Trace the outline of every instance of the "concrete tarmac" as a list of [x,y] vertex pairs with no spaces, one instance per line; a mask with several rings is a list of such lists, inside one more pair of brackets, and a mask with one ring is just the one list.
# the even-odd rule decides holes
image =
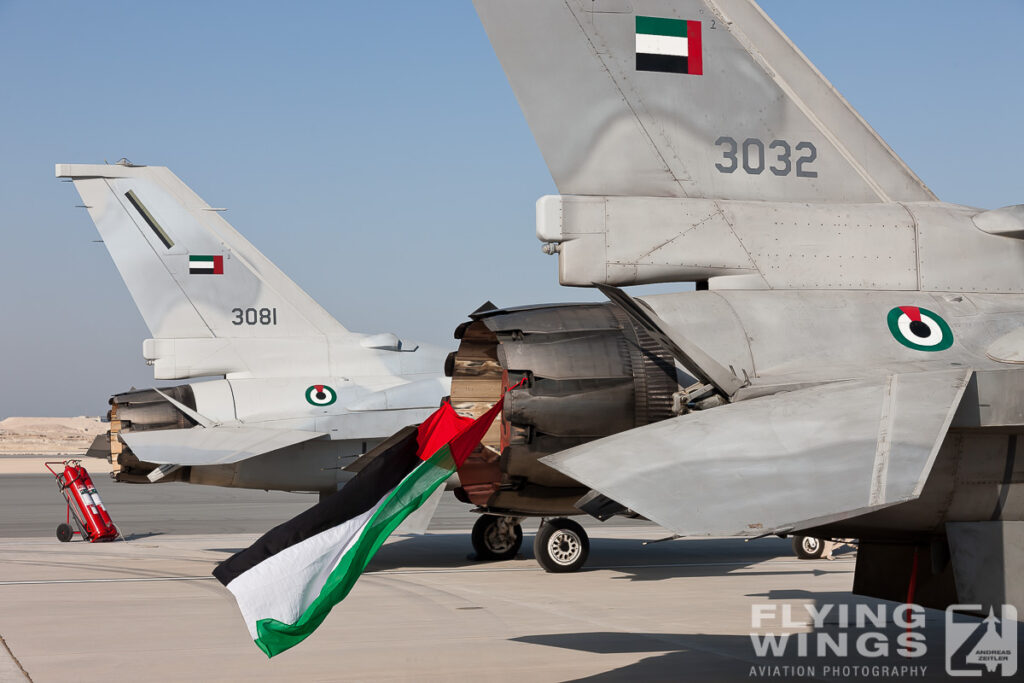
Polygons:
[[[899,625],[847,627],[839,616],[840,604],[852,616],[859,606],[889,615],[894,604],[851,596],[854,562],[850,552],[832,561],[797,561],[785,540],[699,539],[640,545],[666,534],[653,524],[587,523],[593,544],[587,568],[577,574],[547,574],[534,563],[531,543],[536,524],[529,520],[521,556],[506,562],[482,563],[472,560],[469,531],[475,516],[448,494],[428,535],[394,538],[383,547],[355,588],[311,638],[269,661],[251,641],[232,597],[209,573],[217,563],[314,501],[310,496],[177,485],[135,486],[115,484],[97,475],[99,494],[130,540],[105,544],[59,543],[52,532],[64,514],[54,481],[48,476],[0,476],[0,681],[393,681],[699,680],[944,680],[944,613],[930,610],[915,631],[927,646],[925,656],[910,658],[896,655],[896,639],[907,631]],[[795,633],[781,654],[758,654],[750,632]],[[815,656],[816,642],[823,636],[848,643],[848,654]],[[793,624],[808,620],[805,606],[834,609],[820,626]],[[757,629],[751,628],[754,609],[769,615]],[[858,654],[855,641],[869,631],[868,645]],[[808,657],[797,651],[800,636],[810,643]],[[889,653],[870,657],[885,641]]]

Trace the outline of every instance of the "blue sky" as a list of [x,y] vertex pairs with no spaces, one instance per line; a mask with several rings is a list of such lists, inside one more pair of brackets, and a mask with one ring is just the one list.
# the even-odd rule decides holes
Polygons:
[[[556,190],[469,0],[389,3],[127,2],[78,3],[0,0],[0,227],[4,240],[0,258],[0,416],[100,414],[114,392],[155,384],[141,357],[141,341],[149,335],[111,262],[73,188],[52,177],[55,162],[96,163],[127,157],[137,163],[167,165],[212,205],[230,208],[225,217],[351,330],[392,331],[409,338],[451,346],[451,330],[486,298],[504,306],[548,301],[601,299],[592,291],[558,287],[555,258],[543,255],[534,234],[534,201]],[[1021,130],[1024,1],[994,0],[974,2],[764,0],[764,9],[939,196],[947,201],[991,208],[1023,201],[1024,134]]]

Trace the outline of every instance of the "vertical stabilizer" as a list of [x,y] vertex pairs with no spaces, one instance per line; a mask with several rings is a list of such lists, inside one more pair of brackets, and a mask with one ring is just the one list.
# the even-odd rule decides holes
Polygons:
[[271,262],[166,167],[123,165],[56,165],[56,176],[72,179],[153,337],[162,340],[189,339],[291,338],[345,334],[347,330]]
[[747,0],[473,0],[561,194],[823,202],[933,201],[934,195],[759,8]]

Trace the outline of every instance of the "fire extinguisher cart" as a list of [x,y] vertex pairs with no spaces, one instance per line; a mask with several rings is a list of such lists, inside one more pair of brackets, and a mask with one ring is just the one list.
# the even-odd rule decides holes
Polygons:
[[[116,539],[119,533],[102,503],[90,476],[81,464],[81,460],[48,461],[44,465],[55,477],[60,492],[67,504],[66,521],[57,526],[56,537],[62,542],[68,542],[76,534],[91,542],[111,541]],[[52,465],[64,466],[61,470],[55,469]],[[77,530],[72,527],[73,522]]]

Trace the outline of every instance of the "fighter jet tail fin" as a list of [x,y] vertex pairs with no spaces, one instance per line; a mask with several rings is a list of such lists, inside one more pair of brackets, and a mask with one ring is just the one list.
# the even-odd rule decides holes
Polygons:
[[934,195],[752,0],[473,0],[561,194],[825,202],[932,201]]
[[[950,370],[901,374],[876,379],[840,382],[739,402],[666,420],[579,446],[542,459],[548,465],[642,515],[682,535],[762,535],[810,528],[826,520],[844,519],[919,497],[971,375],[970,370]],[[644,453],[643,459],[629,458],[629,453]]]
[[56,165],[56,177],[71,178],[153,337],[158,341],[304,338],[347,333],[343,327],[229,224],[218,209],[211,207],[167,168],[120,163],[113,165]]

